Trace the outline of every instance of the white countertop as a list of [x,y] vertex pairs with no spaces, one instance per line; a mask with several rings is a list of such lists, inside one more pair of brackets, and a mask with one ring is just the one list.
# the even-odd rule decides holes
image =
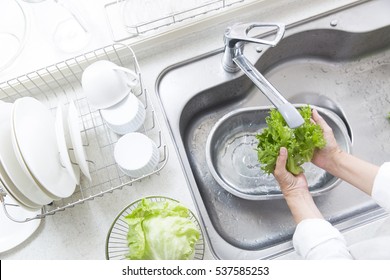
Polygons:
[[[0,253],[0,259],[87,259],[96,260],[105,258],[105,241],[107,233],[116,215],[126,206],[135,200],[150,195],[161,195],[171,197],[180,201],[195,212],[195,207],[165,122],[161,121],[161,126],[167,142],[170,155],[166,165],[158,176],[154,176],[112,193],[47,217],[43,219],[37,231],[27,240],[15,248],[5,253]],[[130,40],[138,58],[143,74],[145,85],[152,98],[152,102],[156,104],[154,89],[156,78],[165,67],[194,55],[201,54],[211,49],[223,47],[222,34],[227,22],[234,22],[235,19],[221,19],[217,25],[218,19],[213,19],[207,24],[214,24],[212,28],[205,29],[205,24],[195,24],[180,30],[172,29],[163,36],[146,37]],[[92,38],[89,44],[79,52],[71,53],[65,53],[55,49],[48,34],[39,29],[42,25],[42,18],[37,18],[35,9],[41,4],[30,4],[21,2],[28,16],[30,23],[30,34],[25,47],[20,56],[11,67],[0,73],[0,81],[5,81],[28,72],[113,43],[105,17],[104,4],[109,2],[105,0],[84,0],[79,1],[87,12]],[[354,242],[376,234],[383,226],[383,221],[378,221],[375,226],[370,225],[370,230],[364,229],[347,233],[348,240]],[[265,1],[264,21],[275,21],[281,19],[288,21],[288,12],[276,15],[266,14],[267,9],[272,10],[272,1]],[[308,4],[302,4],[304,11],[297,5],[290,4],[289,11],[315,13],[316,6]],[[327,1],[328,8],[352,1]],[[213,256],[206,245],[205,259],[213,259]],[[156,105],[157,117],[163,119],[160,108]],[[291,253],[283,258],[296,258],[295,254]],[[176,51],[172,58],[172,49]],[[281,0],[288,3],[293,1]],[[251,16],[242,15],[246,18]]]

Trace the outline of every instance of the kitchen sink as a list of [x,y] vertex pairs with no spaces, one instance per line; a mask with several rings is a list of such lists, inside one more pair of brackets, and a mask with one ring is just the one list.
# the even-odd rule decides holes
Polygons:
[[[386,117],[390,109],[390,32],[390,1],[364,1],[364,2],[326,14],[288,25],[283,39],[273,48],[249,43],[245,48],[245,54],[262,74],[292,103],[307,103],[331,110],[338,115],[345,125],[352,144],[352,154],[379,165],[389,159],[390,143],[390,122]],[[250,107],[271,105],[268,100],[243,73],[228,73],[223,70],[221,63],[223,52],[221,48],[170,66],[161,73],[156,83],[156,92],[161,105],[190,190],[212,252],[217,259],[263,259],[276,258],[293,250],[291,239],[296,226],[284,199],[250,200],[237,197],[221,187],[211,174],[206,161],[206,143],[210,132],[217,121],[233,110]],[[343,232],[361,226],[387,214],[368,196],[342,181],[338,186],[327,192],[313,198],[326,219]],[[269,31],[256,35],[263,38],[273,36]]]

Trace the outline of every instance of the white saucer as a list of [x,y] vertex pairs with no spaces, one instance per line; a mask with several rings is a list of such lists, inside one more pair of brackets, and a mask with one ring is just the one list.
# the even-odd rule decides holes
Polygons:
[[85,151],[83,146],[78,119],[78,114],[74,102],[70,100],[68,111],[68,123],[69,133],[73,147],[74,154],[75,156],[76,162],[79,166],[83,174],[91,181],[91,178],[87,160],[86,159]]
[[58,147],[56,142],[55,121],[50,111],[42,103],[35,99],[30,97],[24,97],[16,100],[13,109],[13,122],[14,140],[22,156],[24,162],[31,174],[39,184],[39,185],[48,195],[54,199],[59,199],[68,197],[73,194],[76,185],[69,173],[61,164]]
[[[39,226],[41,221],[40,219],[36,219],[28,222],[22,223],[18,223],[11,220],[5,215],[4,210],[2,205],[0,205],[0,253],[5,252],[15,247],[23,242],[29,238],[36,230]],[[7,206],[7,210],[10,215],[14,218],[19,220],[23,220],[27,218],[35,216],[42,213],[41,210],[33,212],[27,211],[20,207]],[[15,204],[15,202],[9,197],[7,195],[4,199],[6,203]]]

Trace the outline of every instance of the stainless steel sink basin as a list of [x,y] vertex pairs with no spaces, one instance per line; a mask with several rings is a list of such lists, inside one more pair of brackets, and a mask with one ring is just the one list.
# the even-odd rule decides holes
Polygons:
[[[390,35],[390,1],[370,1],[355,6],[288,26],[284,39],[274,48],[263,49],[249,45],[245,49],[246,55],[253,61],[260,72],[288,99],[295,103],[309,103],[333,110],[344,122],[353,143],[352,153],[378,165],[389,159],[390,143],[390,122],[385,118],[390,108]],[[206,163],[206,142],[213,125],[227,113],[239,108],[270,105],[267,99],[263,96],[246,76],[241,73],[231,74],[224,72],[221,65],[222,48],[171,66],[161,73],[156,84],[156,90],[190,189],[211,249],[217,259],[247,259],[274,258],[292,250],[291,240],[295,226],[284,199],[254,201],[237,197],[226,191],[214,180]],[[343,181],[339,186],[315,198],[316,203],[327,220],[343,231],[363,225],[386,214],[367,196]]]

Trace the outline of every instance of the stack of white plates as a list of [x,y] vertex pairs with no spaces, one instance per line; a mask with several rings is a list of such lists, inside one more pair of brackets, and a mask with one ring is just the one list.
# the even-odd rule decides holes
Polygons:
[[31,97],[18,98],[14,103],[0,102],[0,180],[5,190],[19,205],[28,210],[35,211],[50,202],[71,196],[80,180],[80,169],[90,179],[89,172],[81,137],[76,109],[72,101],[69,105],[68,113],[65,118],[62,106],[57,107],[56,118],[52,115],[51,111],[41,102]]

